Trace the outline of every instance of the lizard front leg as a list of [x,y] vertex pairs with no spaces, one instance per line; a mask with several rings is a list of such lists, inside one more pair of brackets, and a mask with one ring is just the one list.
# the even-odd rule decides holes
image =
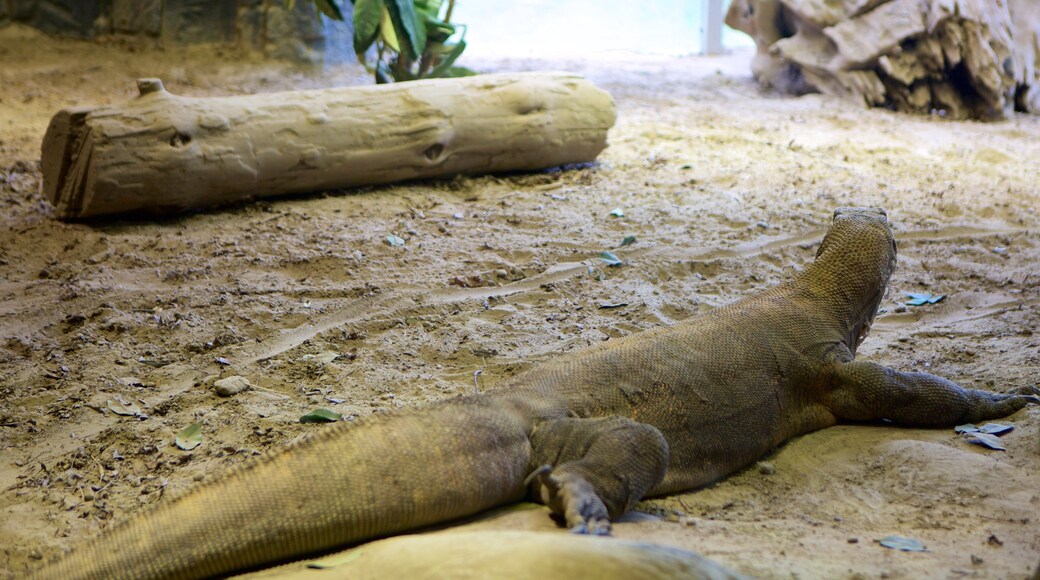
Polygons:
[[964,388],[944,378],[921,372],[902,372],[886,368],[875,363],[855,361],[835,364],[828,404],[830,411],[840,419],[859,421],[886,419],[902,425],[929,427],[952,426],[962,423],[975,422],[1007,416],[1031,403],[1040,405],[1040,389],[1033,387],[1023,387],[1012,393],[1005,394]]
[[548,420],[536,424],[531,436],[533,464],[540,466],[527,480],[532,495],[550,508],[573,532],[608,535],[611,528],[610,520],[621,516],[664,478],[669,459],[668,445],[660,431],[655,427],[622,417],[587,418],[571,418]]

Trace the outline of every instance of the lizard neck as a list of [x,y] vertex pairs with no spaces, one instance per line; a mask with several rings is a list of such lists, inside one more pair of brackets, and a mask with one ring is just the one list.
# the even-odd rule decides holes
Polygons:
[[834,223],[821,245],[815,261],[802,272],[798,285],[806,295],[810,305],[832,320],[842,333],[843,341],[853,355],[867,333],[883,298],[890,277],[895,265],[896,254],[894,240],[886,218],[881,214],[867,213],[836,213]]

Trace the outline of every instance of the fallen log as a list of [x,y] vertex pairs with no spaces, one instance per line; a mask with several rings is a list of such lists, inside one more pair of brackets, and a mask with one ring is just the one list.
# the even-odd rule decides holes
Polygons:
[[53,117],[42,144],[43,187],[61,219],[75,219],[137,210],[161,214],[264,197],[453,175],[542,169],[591,161],[605,148],[607,132],[616,119],[612,97],[577,75],[566,73],[519,73],[370,86],[213,98],[190,98],[168,93],[158,79],[138,80],[139,95],[125,105],[63,109]]
[[726,17],[727,24],[754,37],[759,51],[751,67],[758,80],[785,92],[802,93],[814,90],[840,96],[871,106],[884,106],[899,110],[938,114],[952,118],[1004,119],[1016,110],[1040,114],[1040,3],[1031,0],[734,0]]

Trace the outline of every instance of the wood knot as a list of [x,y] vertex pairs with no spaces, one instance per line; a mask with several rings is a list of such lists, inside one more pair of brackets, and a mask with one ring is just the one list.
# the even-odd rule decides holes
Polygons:
[[166,91],[160,78],[142,78],[137,80],[137,85],[140,95],[143,96],[147,94]]
[[424,152],[424,154],[427,159],[431,161],[436,161],[443,153],[445,148],[444,144],[436,143],[428,147]]

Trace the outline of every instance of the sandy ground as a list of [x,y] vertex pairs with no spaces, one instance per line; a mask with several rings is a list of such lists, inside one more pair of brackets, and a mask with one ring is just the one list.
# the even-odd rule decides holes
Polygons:
[[[0,523],[0,572],[16,574],[212,473],[323,427],[297,419],[318,406],[355,418],[469,392],[478,369],[482,390],[557,353],[685,318],[779,281],[808,263],[836,205],[880,205],[888,209],[900,242],[900,261],[881,315],[860,356],[902,369],[926,369],[972,386],[1000,391],[1040,383],[1040,217],[1040,118],[1022,116],[1000,124],[977,124],[867,110],[820,96],[786,98],[760,90],[749,77],[747,53],[712,59],[615,58],[602,61],[468,61],[479,70],[571,69],[582,72],[616,97],[620,117],[597,166],[538,174],[457,179],[274,200],[161,220],[121,219],[71,224],[56,222],[39,190],[38,146],[51,114],[70,104],[119,103],[133,96],[135,77],[161,76],[172,93],[222,95],[369,82],[360,69],[300,70],[207,49],[185,51],[47,40],[14,27],[0,31]],[[646,502],[616,526],[616,536],[691,549],[742,572],[767,578],[1025,578],[1040,558],[1040,408],[1032,407],[1007,419],[1016,429],[1003,437],[1006,453],[966,444],[953,431],[859,425],[835,427],[799,438],[765,458],[776,471],[752,467],[709,488]],[[557,530],[539,505],[490,515],[463,527]],[[214,377],[245,375],[257,388],[227,399],[212,393]],[[174,447],[176,432],[196,420],[203,423],[205,442],[191,453]],[[893,534],[919,539],[929,551],[907,554],[882,548],[876,541]],[[608,269],[591,258],[631,234],[638,242],[616,251],[628,264]],[[939,304],[906,308],[904,292],[946,294]],[[137,405],[141,417],[114,414],[109,403]],[[385,244],[389,232],[406,239],[404,248]],[[340,356],[329,363],[308,356],[328,351]]]

